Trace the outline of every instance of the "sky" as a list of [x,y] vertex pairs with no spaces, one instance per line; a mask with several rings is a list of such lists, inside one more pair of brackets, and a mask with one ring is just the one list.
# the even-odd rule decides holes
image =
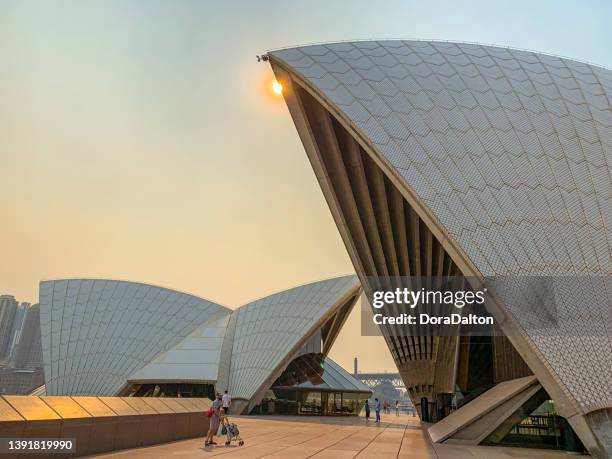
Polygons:
[[[571,57],[612,67],[612,2],[595,0],[429,1],[230,1],[0,0],[0,293],[14,294],[21,301],[37,302],[39,280],[72,277],[116,278],[155,284],[198,295],[233,308],[282,289],[354,271],[284,103],[270,88],[273,78],[269,65],[256,62],[255,55],[275,48],[308,43],[371,38],[412,38],[458,40],[524,48]],[[330,354],[345,368],[352,369],[352,357],[358,356],[363,371],[396,371],[382,337],[360,337],[359,315],[352,314]]]

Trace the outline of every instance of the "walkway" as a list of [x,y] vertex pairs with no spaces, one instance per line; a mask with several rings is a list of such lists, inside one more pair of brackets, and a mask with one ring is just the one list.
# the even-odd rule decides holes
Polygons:
[[535,458],[542,459],[567,458],[566,454],[561,452],[516,448],[484,447],[480,446],[431,445],[417,417],[386,415],[379,427],[371,420],[367,426],[363,418],[334,418],[277,416],[259,417],[248,416],[231,418],[239,425],[245,444],[241,447],[236,446],[224,447],[222,438],[218,436],[219,446],[203,448],[203,439],[194,439],[100,455],[96,458],[133,459],[174,458],[199,459],[217,457],[221,459],[240,458],[287,458],[294,459],[309,458],[324,459],[365,458],[385,459],[389,458],[422,459],[446,459],[477,458],[484,459]]

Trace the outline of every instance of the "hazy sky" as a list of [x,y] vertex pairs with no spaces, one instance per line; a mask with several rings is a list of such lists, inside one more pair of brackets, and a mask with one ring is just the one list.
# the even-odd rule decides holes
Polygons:
[[[70,277],[101,277],[142,281],[189,292],[234,307],[261,296],[302,283],[354,272],[283,101],[270,92],[272,77],[269,65],[256,62],[255,55],[276,47],[315,42],[371,38],[428,38],[482,42],[532,49],[612,66],[612,1],[492,1],[230,1],[98,1],[0,1],[0,293],[11,293],[23,301],[36,301],[39,279]],[[393,370],[392,360],[381,339],[360,337],[358,316],[352,316],[331,354],[341,364],[351,369],[353,355],[359,355],[363,370]]]

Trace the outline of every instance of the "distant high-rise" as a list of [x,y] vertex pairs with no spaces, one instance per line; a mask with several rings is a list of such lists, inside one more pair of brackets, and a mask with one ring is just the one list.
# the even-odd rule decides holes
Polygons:
[[25,319],[28,309],[32,304],[25,302],[23,302],[18,305],[14,318],[10,338],[8,352],[7,350],[8,360],[10,361],[14,360],[18,346],[19,341],[23,328],[25,321]]
[[31,368],[42,367],[42,354],[40,324],[40,308],[37,303],[27,309],[24,323],[20,338],[15,352],[14,361],[15,368]]
[[7,360],[9,356],[9,353],[14,320],[18,305],[18,303],[12,295],[0,295],[0,360]]

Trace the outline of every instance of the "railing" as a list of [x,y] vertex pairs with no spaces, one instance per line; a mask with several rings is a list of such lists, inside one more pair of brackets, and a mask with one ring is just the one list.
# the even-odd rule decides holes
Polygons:
[[561,434],[560,425],[561,427],[561,419],[554,415],[530,415],[520,423],[513,427],[513,429],[509,433],[519,435],[527,435],[544,436],[559,437]]

